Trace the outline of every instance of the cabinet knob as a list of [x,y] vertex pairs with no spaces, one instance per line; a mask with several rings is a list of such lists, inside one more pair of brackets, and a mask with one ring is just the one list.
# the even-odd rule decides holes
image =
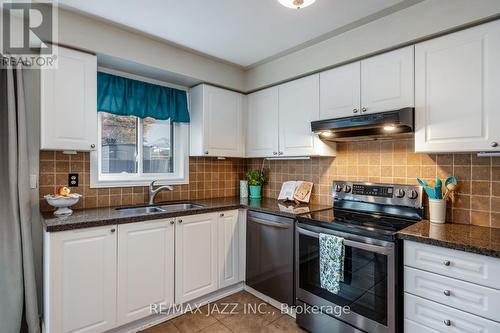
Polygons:
[[366,112],[367,110],[367,108],[366,107],[362,107],[361,110],[362,112]]
[[184,220],[180,219],[179,218],[178,223],[182,223],[183,221]]
[[450,296],[451,294],[450,290],[444,290],[444,292],[443,292],[445,296]]
[[176,222],[173,220],[169,222],[171,223],[170,224],[172,225]]
[[209,154],[209,151],[205,151],[204,154],[207,155]]
[[498,143],[496,142],[491,142],[490,145],[492,147],[497,147],[498,145]]
[[95,148],[95,144],[91,144],[90,146],[92,150],[93,149]]
[[278,153],[277,152],[273,152],[273,155],[278,155]]
[[356,109],[353,109],[353,113],[358,113],[358,109],[354,108]]
[[283,152],[279,152],[278,155],[283,155]]
[[451,262],[448,260],[444,260],[443,263],[443,265],[448,266],[450,266]]
[[224,217],[224,213],[220,213],[220,217]]
[[112,233],[113,233],[117,230],[114,228],[113,228],[109,231]]
[[451,321],[448,319],[447,319],[443,321],[446,326],[451,326]]

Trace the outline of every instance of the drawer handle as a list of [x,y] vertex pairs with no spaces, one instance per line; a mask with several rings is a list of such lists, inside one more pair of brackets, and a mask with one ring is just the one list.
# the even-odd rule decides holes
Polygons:
[[450,266],[451,262],[448,260],[444,260],[443,263],[443,265],[448,266]]
[[449,319],[445,319],[447,320],[444,320],[444,324],[447,326],[451,326],[451,321]]
[[450,290],[444,290],[444,292],[443,292],[445,296],[450,296],[451,294]]

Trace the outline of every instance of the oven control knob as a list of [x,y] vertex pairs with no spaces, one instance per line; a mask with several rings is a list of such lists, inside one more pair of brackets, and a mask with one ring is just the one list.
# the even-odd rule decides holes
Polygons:
[[344,192],[348,193],[351,192],[351,186],[347,185],[344,187]]
[[342,186],[340,185],[336,185],[335,188],[336,193],[337,192],[341,192],[342,190]]
[[415,199],[419,196],[418,195],[417,191],[413,190],[411,190],[408,195],[409,199]]
[[405,195],[405,191],[402,189],[396,189],[395,192],[395,196],[398,198],[403,198]]

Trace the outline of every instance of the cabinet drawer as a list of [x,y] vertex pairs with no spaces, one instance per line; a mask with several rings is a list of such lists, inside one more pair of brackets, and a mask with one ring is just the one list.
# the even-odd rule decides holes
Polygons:
[[499,323],[458,310],[406,293],[404,294],[404,310],[405,320],[410,320],[420,324],[420,325],[435,331],[440,332],[467,333],[489,333],[500,332],[500,323]]
[[500,279],[497,278],[500,276],[500,259],[446,248],[409,241],[404,241],[404,265],[424,270],[481,285],[497,289],[500,289]]
[[405,267],[405,281],[404,288],[406,292],[432,300],[448,306],[451,306],[458,309],[500,322],[500,313],[498,310],[500,307],[500,291],[431,273],[409,267]]
[[430,328],[429,328],[413,321],[406,319],[404,321],[404,332],[407,333],[437,333],[440,332]]

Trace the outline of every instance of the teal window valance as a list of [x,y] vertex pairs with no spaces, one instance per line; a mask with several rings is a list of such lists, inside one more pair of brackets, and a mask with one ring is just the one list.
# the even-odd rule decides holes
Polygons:
[[102,72],[97,72],[97,110],[100,112],[108,112],[116,115],[131,116],[136,116],[140,118],[144,118],[149,117],[160,120],[164,120],[169,119],[173,122],[180,122],[187,123],[190,121],[188,109],[187,96],[185,91],[126,78]]

